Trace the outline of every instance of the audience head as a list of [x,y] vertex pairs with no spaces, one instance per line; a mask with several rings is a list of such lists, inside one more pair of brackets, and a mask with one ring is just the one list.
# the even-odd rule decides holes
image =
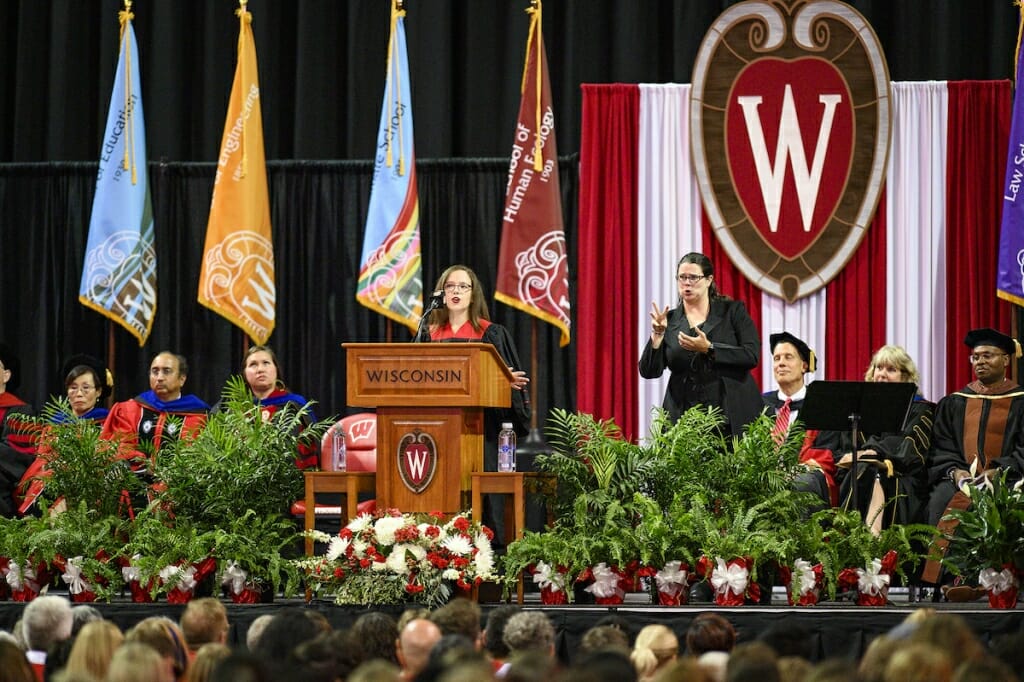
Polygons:
[[440,628],[443,635],[460,634],[466,637],[476,645],[479,645],[481,630],[481,611],[479,605],[475,602],[461,597],[452,600],[434,611],[429,618]]
[[625,652],[620,650],[606,649],[581,655],[566,671],[561,678],[561,682],[635,682],[644,677],[638,677],[637,671]]
[[201,645],[196,653],[194,658],[189,666],[184,682],[208,682],[211,678],[213,671],[221,661],[231,655],[231,649],[226,644],[213,642]]
[[628,636],[620,628],[610,625],[597,625],[586,631],[581,640],[579,647],[580,653],[590,653],[610,649],[624,651],[627,655],[631,653],[631,649]]
[[779,682],[780,678],[777,663],[777,655],[769,646],[761,642],[749,642],[736,646],[730,654],[726,669],[726,682]]
[[401,631],[398,639],[396,652],[398,661],[406,678],[412,678],[425,668],[435,644],[442,638],[442,633],[439,627],[432,621],[423,618],[419,618],[410,621]]
[[810,670],[803,679],[803,682],[860,682],[854,663],[850,660],[837,658],[831,658],[811,666]]
[[430,609],[419,606],[414,606],[405,609],[399,617],[397,623],[397,630],[401,633],[407,624],[413,620],[420,619],[430,619]]
[[177,624],[168,617],[147,617],[128,630],[125,636],[125,642],[140,642],[153,648],[163,659],[170,675],[175,678],[181,676],[187,668],[188,662],[187,650],[183,636]]
[[397,665],[389,661],[378,659],[375,659],[366,661],[358,666],[347,679],[346,682],[397,682],[400,678],[400,671]]
[[262,658],[250,652],[235,651],[217,663],[212,672],[209,679],[210,682],[270,682],[274,679],[271,675],[265,662]]
[[175,682],[177,675],[169,669],[166,663],[166,659],[154,648],[142,641],[127,641],[114,652],[109,666],[105,682],[138,682],[143,679],[149,682]]
[[218,598],[204,597],[191,600],[187,605],[179,620],[181,630],[189,651],[196,652],[205,644],[214,643],[224,644],[227,640],[228,630],[228,620],[226,607]]
[[696,616],[687,629],[686,634],[686,645],[690,654],[698,656],[708,651],[717,651],[728,652],[732,650],[736,641],[736,632],[731,623],[721,615],[707,611]]
[[249,651],[253,651],[257,648],[259,638],[273,618],[273,614],[263,614],[254,619],[246,632],[246,646]]
[[[654,682],[718,682],[724,679],[725,666],[724,661],[721,667],[721,676],[717,677],[713,671],[700,663],[697,658],[687,657],[678,660],[661,671],[654,678]],[[723,652],[711,652],[726,656]]]
[[905,349],[897,345],[884,345],[873,354],[865,375],[865,381],[872,382],[904,382],[920,385],[920,377],[914,362]]
[[101,612],[93,606],[86,604],[77,604],[72,607],[73,622],[72,627],[72,636],[77,635],[87,623],[103,620]]
[[36,682],[36,676],[23,651],[14,642],[4,639],[0,643],[0,671],[3,671],[4,680],[8,682]]
[[933,644],[917,641],[913,641],[897,648],[891,656],[883,674],[883,681],[888,682],[947,682],[952,678],[953,667],[947,653]]
[[287,607],[274,614],[254,643],[255,646],[252,650],[270,661],[285,661],[293,649],[300,644],[314,639],[324,631],[322,623],[312,618],[306,610],[294,607]]
[[346,679],[359,665],[363,659],[360,642],[355,641],[348,630],[342,630],[322,633],[311,641],[300,644],[294,648],[282,667],[278,661],[278,677],[295,677],[312,682],[320,680],[331,682],[336,679]]
[[909,641],[931,644],[948,655],[954,668],[964,661],[981,659],[986,655],[985,648],[961,616],[949,613],[938,613],[922,621],[911,636]]
[[483,647],[494,659],[501,660],[508,656],[509,650],[503,639],[504,630],[509,618],[523,610],[519,607],[512,605],[502,605],[493,609],[488,615],[483,634]]
[[104,620],[97,620],[84,625],[75,640],[67,662],[66,670],[73,672],[86,672],[101,681],[105,676],[114,653],[124,641],[124,636],[120,629],[112,622]]
[[555,679],[558,668],[557,660],[546,652],[534,650],[527,650],[519,652],[513,651],[504,679],[507,682],[536,682],[540,680],[550,680]]
[[478,650],[476,642],[461,634],[448,634],[442,636],[431,650],[423,668],[415,677],[417,682],[436,682],[452,667],[465,663],[477,663],[486,661],[485,656]]
[[188,365],[184,356],[167,351],[162,351],[153,358],[150,368],[150,387],[161,401],[167,402],[180,398],[188,373]]
[[777,665],[780,679],[786,682],[803,682],[812,669],[812,665],[808,659],[798,656],[780,656],[777,661]]
[[874,637],[861,657],[858,667],[858,674],[863,682],[883,682],[885,670],[893,654],[906,643],[902,640],[885,635]]
[[350,629],[350,634],[359,643],[363,653],[363,661],[379,658],[397,665],[396,641],[398,637],[397,624],[394,618],[387,614],[378,612],[371,612],[362,615],[355,621]]
[[529,651],[537,652],[554,657],[555,630],[546,614],[538,611],[525,611],[512,616],[507,623],[503,637],[506,645],[512,654]]
[[594,626],[611,626],[620,630],[626,637],[629,644],[630,650],[633,645],[633,641],[636,634],[629,619],[617,613],[610,613],[597,620]]
[[965,661],[955,671],[952,677],[952,682],[1018,682],[1019,678],[1012,668],[1002,661],[996,658],[989,657],[979,660]]
[[679,642],[674,632],[664,625],[658,624],[654,624],[643,627],[637,637],[630,658],[640,679],[649,679],[658,671],[674,661],[678,657]]
[[25,640],[29,649],[44,652],[48,651],[53,644],[67,639],[71,636],[73,624],[73,616],[71,604],[65,597],[50,595],[38,596],[27,604],[23,613],[23,624]]

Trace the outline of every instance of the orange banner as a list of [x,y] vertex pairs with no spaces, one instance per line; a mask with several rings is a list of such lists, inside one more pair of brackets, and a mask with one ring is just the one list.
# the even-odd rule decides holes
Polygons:
[[266,343],[275,326],[276,292],[268,188],[265,163],[256,52],[251,25],[251,15],[243,7],[235,12],[240,18],[237,65],[229,103],[216,174],[199,285],[198,300],[203,305],[224,317],[240,328],[258,344]]

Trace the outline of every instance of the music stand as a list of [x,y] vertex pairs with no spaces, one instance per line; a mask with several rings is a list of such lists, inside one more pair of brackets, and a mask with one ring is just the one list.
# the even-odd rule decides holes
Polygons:
[[[858,476],[858,434],[864,432],[872,434],[891,433],[902,431],[917,388],[913,383],[858,382],[840,381],[814,381],[808,385],[804,403],[798,417],[807,429],[839,431],[850,431],[852,436],[852,457],[851,470],[854,477]],[[854,508],[859,510],[858,497],[858,484],[854,478],[852,496]]]

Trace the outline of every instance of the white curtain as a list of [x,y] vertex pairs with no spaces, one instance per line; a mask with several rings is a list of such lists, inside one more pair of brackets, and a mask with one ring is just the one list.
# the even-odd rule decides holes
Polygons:
[[945,232],[948,98],[946,82],[892,82],[893,104],[893,134],[887,176],[887,256],[888,303],[886,313],[886,335],[889,343],[903,346],[914,360],[921,376],[921,392],[927,399],[936,400],[946,392],[946,330]]
[[[677,289],[675,283],[675,264],[686,252],[702,250],[701,223],[701,203],[695,177],[692,171],[689,132],[689,84],[641,84],[638,154],[638,237],[637,244],[639,315],[637,326],[639,349],[649,340],[651,303],[674,308],[677,303]],[[649,432],[652,408],[661,405],[669,376],[668,371],[658,380],[639,379],[639,434],[644,435]]]

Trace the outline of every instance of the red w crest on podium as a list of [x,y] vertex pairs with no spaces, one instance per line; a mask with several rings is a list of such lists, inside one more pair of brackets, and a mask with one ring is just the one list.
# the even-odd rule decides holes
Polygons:
[[404,434],[400,440],[397,453],[399,474],[405,486],[416,493],[422,492],[430,483],[434,476],[437,466],[437,449],[434,439],[428,434],[417,429],[412,432]]

